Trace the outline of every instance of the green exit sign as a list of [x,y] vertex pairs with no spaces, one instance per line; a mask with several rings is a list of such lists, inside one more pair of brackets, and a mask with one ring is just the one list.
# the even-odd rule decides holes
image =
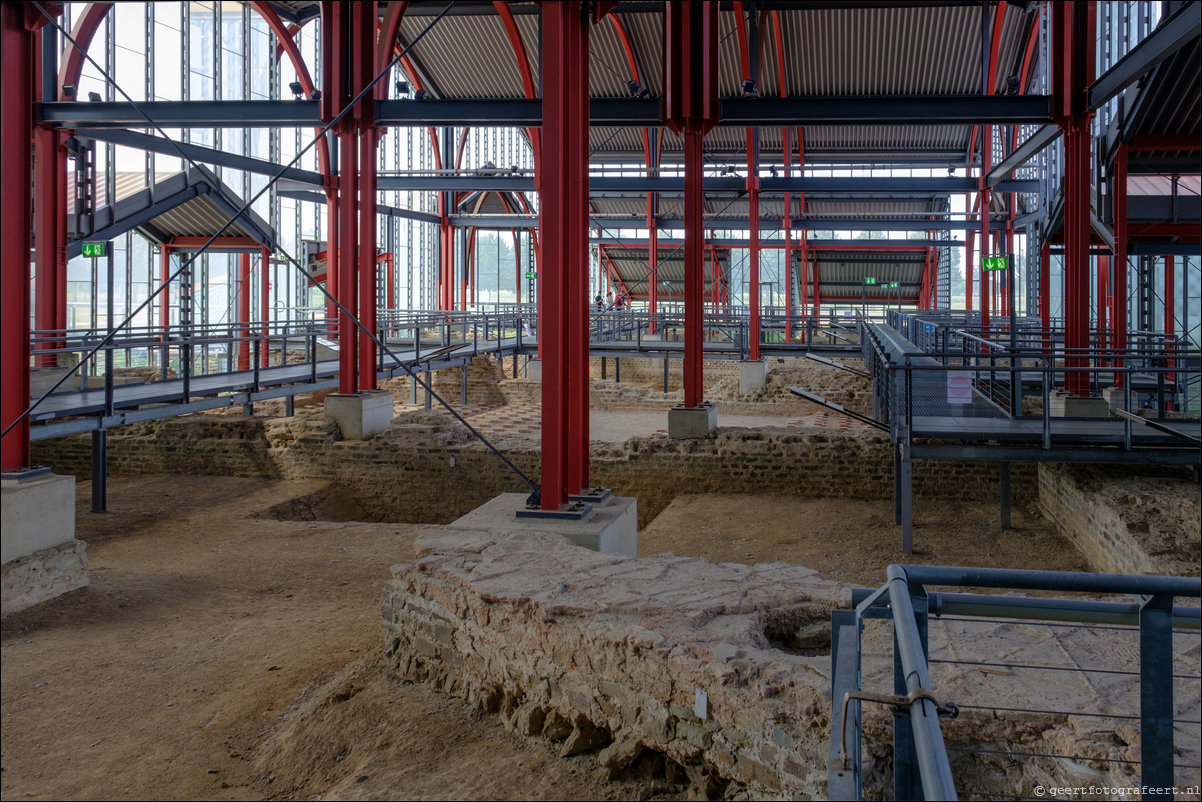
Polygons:
[[536,273],[534,272],[529,272],[525,273],[525,278],[530,279],[535,279],[536,277]]
[[1007,270],[1009,259],[1006,255],[985,257],[983,261],[983,269],[987,271],[996,271]]
[[888,285],[890,289],[897,289],[901,286],[899,282],[892,282]]
[[82,256],[91,258],[102,257],[106,256],[107,243],[103,242],[96,242],[94,243],[83,243],[81,250]]
[[864,277],[864,285],[877,285],[877,277]]

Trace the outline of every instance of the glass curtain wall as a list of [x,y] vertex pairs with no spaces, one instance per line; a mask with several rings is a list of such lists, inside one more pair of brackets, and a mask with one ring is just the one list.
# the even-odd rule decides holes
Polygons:
[[[246,3],[197,0],[193,2],[125,2],[114,4],[88,51],[104,71],[86,62],[76,95],[82,99],[94,93],[104,100],[263,100],[291,99],[290,84],[298,78],[287,55],[277,58],[277,42],[263,18]],[[325,204],[283,197],[272,187],[252,204],[252,210],[275,229],[279,248],[269,267],[269,319],[276,321],[298,321],[325,316],[324,300],[291,263],[302,261],[304,241],[325,241]],[[380,192],[379,203],[392,209],[392,224],[381,214],[378,246],[395,257],[393,296],[399,308],[432,308],[435,297],[437,225],[405,216],[406,211],[434,214],[438,205],[434,192]],[[240,287],[237,254],[203,254],[192,263],[193,298],[189,317],[195,326],[233,325],[241,292],[250,293],[254,318],[260,308],[259,281]],[[179,158],[98,142],[96,147],[97,207],[112,203],[190,166]],[[312,129],[191,127],[165,130],[170,138],[281,164],[289,163],[314,139]],[[158,247],[134,232],[114,239],[114,322],[119,322],[136,309],[156,287],[159,273]],[[108,328],[106,267],[94,260],[77,256],[68,265],[68,325],[76,330]],[[479,168],[490,162],[530,172],[534,165],[523,131],[480,129],[468,132],[463,168]],[[379,149],[380,171],[429,172],[436,167],[431,141],[424,128],[387,128]],[[268,175],[204,165],[243,199],[251,198],[268,186]],[[314,82],[320,84],[318,19],[302,25],[295,38]],[[130,325],[137,327],[181,322],[177,281],[170,291],[170,320],[160,321],[157,302],[138,313]],[[514,283],[512,258],[508,267],[503,262],[481,268],[481,276],[501,270],[501,285]],[[69,31],[87,4],[67,3],[63,25]],[[315,172],[319,169],[316,148],[309,148],[295,166]],[[125,94],[114,89],[102,73],[112,76]],[[482,252],[483,259],[495,259],[495,249]],[[406,78],[398,69],[393,84]],[[172,270],[180,266],[179,258],[173,255]],[[159,132],[148,128],[141,132],[157,136]],[[389,297],[381,284],[381,298]]]

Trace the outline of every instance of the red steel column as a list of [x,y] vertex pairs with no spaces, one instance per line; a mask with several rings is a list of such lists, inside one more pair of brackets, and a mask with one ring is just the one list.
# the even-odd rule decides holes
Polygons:
[[57,285],[58,293],[55,306],[56,316],[56,329],[64,331],[68,328],[67,313],[67,195],[67,167],[66,134],[60,130],[57,153],[58,166],[56,170],[57,184],[57,196],[59,207],[56,216],[58,230],[57,243],[56,266],[58,276]]
[[982,269],[980,275],[980,295],[979,302],[982,328],[989,327],[991,307],[991,289],[990,272],[984,269],[985,257],[990,255],[990,224],[992,191],[985,183],[987,175],[992,168],[992,126],[986,124],[983,129],[982,163],[979,194],[980,206],[980,252]]
[[[158,301],[159,311],[159,319],[158,324],[162,329],[164,341],[170,324],[170,288],[166,287],[159,295]],[[171,274],[170,247],[166,242],[160,245],[160,257],[159,284],[166,284]]]
[[340,299],[338,287],[338,215],[338,202],[337,175],[325,176],[326,212],[326,291],[333,297],[327,297],[325,303],[327,323],[327,333],[332,337],[338,337],[337,322],[339,314],[333,299]]
[[703,168],[702,140],[705,134],[720,118],[718,75],[718,3],[711,0],[683,4],[665,3],[663,61],[665,78],[663,108],[665,124],[684,138],[685,154],[684,268],[685,280],[684,406],[697,407],[703,400],[704,241],[702,172]]
[[32,206],[30,197],[33,123],[32,106],[33,99],[35,38],[42,17],[31,4],[0,3],[0,127],[0,203],[0,381],[0,426],[9,430],[0,441],[0,470],[8,471],[30,466],[29,418],[18,421],[29,402],[30,319],[30,236]]
[[657,313],[659,279],[658,274],[658,233],[657,224],[654,212],[654,193],[647,193],[647,225],[649,233],[648,292],[648,311],[650,318],[648,329],[648,334],[655,334],[657,330],[657,325],[655,317]]
[[[1085,353],[1089,346],[1089,247],[1091,114],[1088,108],[1086,88],[1092,83],[1096,69],[1093,46],[1095,2],[1078,0],[1072,3],[1052,3],[1054,41],[1052,65],[1053,87],[1053,112],[1064,134],[1065,169],[1063,178],[1065,263],[1065,348],[1079,353],[1066,359],[1066,367],[1086,367],[1089,361]],[[1089,394],[1089,376],[1085,371],[1066,372],[1066,391],[1076,395]]]
[[975,242],[976,234],[974,230],[970,229],[967,232],[967,240],[965,252],[966,257],[965,262],[966,306],[966,311],[972,311],[973,307],[973,302],[974,274],[973,276],[974,264]]
[[386,255],[386,278],[387,282],[386,291],[386,301],[388,309],[391,311],[396,309],[396,288],[395,255],[393,252]]
[[[260,247],[260,337],[261,341],[260,352],[260,366],[266,368],[269,364],[269,340],[270,296],[271,292],[269,250],[265,247]],[[286,363],[286,349],[282,344],[281,349],[281,364]]]
[[[358,304],[360,321],[369,333],[377,334],[378,273],[377,268],[377,224],[376,159],[378,132],[374,125],[367,125],[359,132],[360,148],[360,214],[358,260],[358,273],[359,291]],[[358,336],[358,374],[360,391],[368,391],[377,389],[377,347],[373,339],[361,330]]]
[[556,157],[542,161],[539,180],[541,237],[545,260],[540,283],[541,320],[539,338],[543,364],[542,392],[541,507],[545,510],[560,510],[573,495],[588,487],[588,438],[589,434],[587,309],[588,297],[588,144],[589,122],[588,62],[589,42],[587,4],[579,2],[543,3],[543,147]]
[[[1167,254],[1164,258],[1164,310],[1163,325],[1165,336],[1170,337],[1175,337],[1175,280],[1176,268],[1175,257]],[[1165,382],[1171,385],[1175,383],[1176,377],[1175,373],[1166,373]],[[1175,368],[1175,360],[1169,358],[1164,365],[1168,368]],[[1172,345],[1166,344],[1166,353],[1172,354],[1174,349]],[[1170,400],[1165,407],[1171,409],[1172,405]]]
[[758,159],[754,153],[753,135],[749,129],[748,136],[748,174],[747,181],[749,212],[749,258],[750,262],[749,279],[750,289],[749,332],[749,360],[754,361],[759,360],[761,335],[760,308],[759,258],[760,254],[759,235],[759,194]]
[[[36,329],[40,331],[57,329],[57,310],[60,293],[65,293],[65,287],[59,287],[58,253],[66,245],[58,240],[59,227],[56,215],[63,209],[58,197],[59,182],[57,172],[60,166],[58,134],[53,129],[39,126],[34,128],[35,157],[34,166],[35,170],[34,215],[36,251],[35,256],[35,306]],[[57,361],[55,354],[38,354],[35,359],[38,367],[53,367]],[[50,349],[56,344],[48,339],[35,345],[35,352]]]
[[[1114,184],[1113,193],[1114,215],[1114,245],[1115,263],[1113,324],[1114,330],[1113,347],[1121,353],[1127,348],[1128,314],[1129,305],[1127,296],[1128,256],[1127,231],[1127,168],[1128,146],[1124,144],[1118,147],[1114,162]],[[1115,372],[1115,387],[1125,386],[1125,374]],[[1116,367],[1123,367],[1125,360],[1120,356],[1114,363]],[[1045,288],[1041,282],[1041,292]]]
[[1042,327],[1044,348],[1050,348],[1050,243],[1045,241],[1040,244],[1040,267],[1038,311]]
[[337,269],[337,299],[345,311],[339,311],[339,393],[350,394],[358,391],[358,330],[351,317],[358,315],[355,248],[358,219],[356,205],[357,137],[344,131],[339,133],[339,171]]
[[684,214],[685,233],[684,254],[684,285],[685,338],[683,372],[684,378],[684,407],[696,407],[703,401],[703,315],[704,272],[703,268],[704,246],[702,241],[703,206],[702,175],[703,171],[702,130],[691,129],[685,131],[685,191]]
[[[813,292],[814,314],[816,318],[821,318],[821,312],[820,279],[817,260],[815,259],[812,272],[813,278]],[[821,320],[817,320],[816,327],[820,324]]]
[[[1078,355],[1068,357],[1067,365],[1081,367],[1089,363],[1083,352],[1089,347],[1089,196],[1089,178],[1090,134],[1087,122],[1074,120],[1065,138],[1065,157],[1066,165],[1064,181],[1065,278],[1064,283],[1065,346],[1071,352],[1077,349]],[[1068,372],[1066,376],[1066,389],[1073,394],[1082,395],[1089,393],[1089,376],[1083,372]]]
[[[783,201],[784,211],[782,222],[784,241],[784,263],[785,267],[783,278],[785,285],[785,342],[792,342],[793,336],[793,326],[792,315],[794,298],[793,293],[793,273],[791,223],[791,198],[789,193],[785,193]],[[789,161],[788,128],[782,128],[782,135],[784,142],[784,156],[783,161],[784,175],[787,179],[790,175]]]
[[237,370],[250,370],[250,346],[251,288],[251,253],[240,253],[239,258],[239,268],[237,285],[238,305],[238,325],[236,329],[238,340],[238,353]]
[[1175,257],[1167,254],[1164,258],[1163,327],[1164,334],[1171,336],[1175,334],[1175,276],[1176,270]]

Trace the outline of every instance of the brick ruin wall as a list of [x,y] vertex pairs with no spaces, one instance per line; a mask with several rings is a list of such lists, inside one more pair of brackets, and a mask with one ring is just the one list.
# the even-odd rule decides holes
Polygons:
[[[492,453],[471,438],[467,431],[438,413],[419,411],[401,414],[387,433],[369,441],[340,441],[336,424],[320,414],[274,419],[198,415],[122,428],[110,432],[108,450],[111,473],[167,473],[327,480],[340,486],[361,505],[370,520],[447,523],[503,492],[523,492],[524,486]],[[624,444],[593,444],[590,480],[639,500],[640,526],[646,524],[680,493],[735,493],[885,499],[892,495],[892,451],[886,438],[872,434],[855,436],[776,430],[755,431],[734,429],[705,440],[673,441],[662,438],[632,438]],[[986,463],[917,462],[914,471],[915,497],[975,499],[997,496],[997,467]],[[35,443],[35,459],[61,473],[73,473],[83,481],[90,477],[90,438],[77,436]],[[529,475],[537,478],[540,454],[530,443],[502,445],[504,454]],[[1016,465],[1011,475],[1014,498],[1021,503],[1035,499],[1035,470]]]
[[[439,413],[419,411],[401,414],[386,435],[368,442],[340,441],[336,426],[314,405],[298,404],[295,418],[248,418],[235,414],[190,416],[114,429],[108,438],[111,473],[220,474],[329,481],[357,503],[365,519],[445,524],[504,492],[523,492],[522,483],[464,430]],[[593,444],[591,459],[591,481],[639,499],[640,527],[646,524],[680,493],[747,493],[886,500],[892,497],[892,451],[886,438],[870,431],[852,435],[789,429],[755,430],[729,429],[705,440],[673,441],[660,437],[634,438],[622,444]],[[1198,564],[1198,516],[1197,484],[1179,477],[1131,477],[1128,470],[1015,463],[1012,467],[1012,494],[1018,504],[1039,500],[1042,512],[1057,523],[1097,571],[1187,573]],[[996,499],[999,475],[994,463],[914,462],[914,498]],[[866,395],[858,377],[801,359],[775,367],[763,392],[779,392],[791,382],[835,398],[842,391],[848,404],[864,403]],[[501,378],[501,364],[483,357],[469,367],[469,405],[485,408],[538,389],[537,383]],[[90,478],[90,440],[86,435],[33,443],[35,461],[84,480]],[[530,476],[537,477],[540,454],[529,441],[497,442],[503,453]],[[434,387],[454,402],[460,394],[460,370],[435,372]],[[407,379],[388,382],[399,404],[408,403]],[[612,383],[597,381],[592,394],[609,392]],[[713,370],[710,389],[726,380]],[[623,360],[655,367],[660,360]],[[1174,507],[1164,517],[1164,498]]]
[[1115,573],[1197,576],[1202,558],[1202,509],[1197,483],[1188,478],[1188,469],[1149,471],[1134,477],[1129,471],[1108,466],[1046,464],[1038,466],[1039,508],[1077,548],[1096,571]]
[[[394,566],[381,606],[388,666],[403,679],[428,683],[498,717],[514,732],[555,742],[563,758],[591,751],[612,778],[652,780],[652,790],[685,798],[768,799],[825,798],[831,713],[830,611],[848,605],[848,590],[804,567],[779,563],[756,565],[717,564],[666,554],[636,558],[592,552],[553,534],[440,529],[417,538],[417,561]],[[994,799],[1028,795],[1034,786],[1137,785],[1138,729],[1059,713],[1032,714],[1026,710],[1047,697],[1047,677],[1008,671],[982,675],[939,664],[935,687],[955,698],[985,690],[1020,710],[967,709],[942,725],[957,786],[965,793]],[[892,784],[893,720],[888,706],[868,705],[864,708],[865,798],[887,798]],[[865,688],[888,688],[892,681],[892,628],[882,621],[867,622]],[[1028,653],[1030,634],[1000,625],[959,646],[959,659]],[[1125,643],[1121,636],[1085,633],[1094,648],[1116,648]],[[1074,760],[1016,758],[1032,753],[1080,755]],[[937,637],[932,648],[945,657],[949,643]],[[1072,635],[1059,632],[1057,649]]]
[[830,659],[822,653],[809,657],[783,650],[803,645],[807,637],[825,638],[831,608],[845,601],[846,591],[803,567],[780,564],[753,566],[720,565],[668,555],[637,559],[588,551],[551,534],[509,534],[444,529],[418,538],[419,561],[395,566],[382,604],[389,664],[400,677],[427,682],[502,718],[511,730],[556,741],[563,757],[594,751],[613,777],[632,769],[644,774],[676,776],[711,799],[740,789],[753,798],[821,797],[825,789]]

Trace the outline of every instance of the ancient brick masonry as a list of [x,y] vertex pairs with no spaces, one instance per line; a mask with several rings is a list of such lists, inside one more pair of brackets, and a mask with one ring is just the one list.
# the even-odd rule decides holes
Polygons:
[[[804,656],[777,648],[774,643],[803,649],[821,642],[828,629],[830,608],[845,600],[846,590],[805,568],[781,563],[747,567],[665,555],[635,559],[587,551],[555,535],[507,535],[447,529],[419,538],[419,561],[395,566],[382,606],[389,662],[399,676],[432,683],[502,717],[513,730],[560,741],[563,756],[599,749],[601,762],[616,775],[648,753],[658,753],[711,790],[733,783],[753,794],[820,796],[825,793],[830,657]],[[696,708],[698,690],[709,698],[700,717]]]
[[1190,576],[1197,574],[1202,548],[1199,534],[1202,529],[1197,485],[1189,479],[1187,469],[1163,468],[1143,476],[1134,476],[1103,466],[1040,464],[1038,472],[1040,509],[1078,549],[1095,570],[1116,573],[1146,573]]

